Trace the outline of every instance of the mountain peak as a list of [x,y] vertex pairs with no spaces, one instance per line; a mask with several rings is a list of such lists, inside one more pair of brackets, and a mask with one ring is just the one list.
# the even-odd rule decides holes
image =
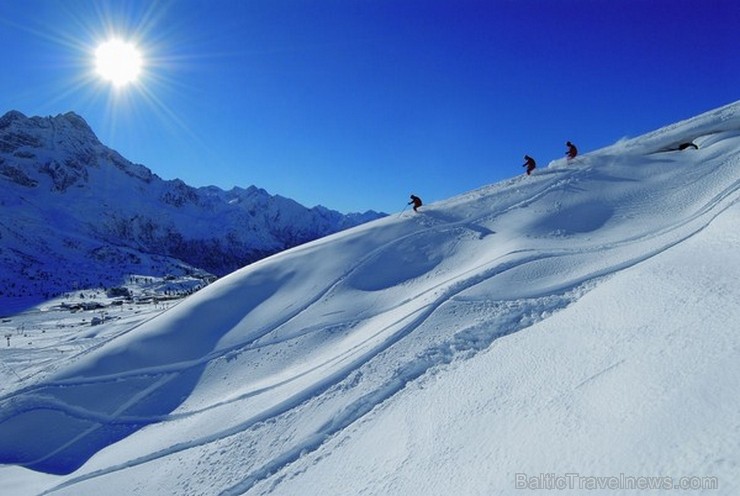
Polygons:
[[88,132],[94,135],[94,133],[84,118],[74,112],[71,111],[66,113],[57,115],[55,119],[58,121],[69,123],[72,127],[81,131]]
[[28,117],[19,111],[15,110],[10,110],[1,117],[0,118],[0,130],[8,126],[15,121],[28,119],[26,118]]
[[[320,213],[258,187],[236,188],[228,193],[216,187],[194,188],[179,179],[164,181],[143,165],[134,164],[100,142],[86,121],[74,111],[47,117],[27,117],[19,111],[9,111],[0,120],[0,200],[8,220],[0,234],[0,254],[9,254],[0,268],[0,296],[21,300],[27,297],[38,300],[43,294],[67,291],[80,280],[79,267],[86,266],[86,284],[97,286],[115,284],[131,273],[158,276],[182,272],[184,266],[221,276],[274,253],[381,216],[361,219],[351,215]],[[45,275],[27,278],[22,275],[28,270]],[[3,287],[15,288],[2,294]]]

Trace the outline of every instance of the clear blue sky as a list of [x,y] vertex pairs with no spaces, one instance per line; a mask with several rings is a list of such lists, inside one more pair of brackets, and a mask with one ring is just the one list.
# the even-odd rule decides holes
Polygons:
[[[0,0],[0,26],[3,69],[0,78],[0,114],[12,109],[31,115],[54,115],[72,110],[86,119],[102,142],[166,179],[180,178],[192,186],[246,187],[253,184],[311,207],[318,204],[342,211],[401,210],[412,192],[430,203],[521,173],[524,153],[532,155],[542,166],[565,153],[565,140],[573,140],[584,153],[740,99],[740,3],[736,0],[213,0],[150,1]],[[93,75],[93,52],[111,34],[134,41],[144,54],[145,70],[138,83],[116,91]]]

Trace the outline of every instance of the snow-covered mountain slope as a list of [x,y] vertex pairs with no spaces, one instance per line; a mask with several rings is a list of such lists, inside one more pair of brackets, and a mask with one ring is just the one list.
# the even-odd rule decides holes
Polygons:
[[68,290],[116,286],[131,274],[159,276],[224,275],[253,261],[287,248],[383,216],[375,212],[344,215],[320,206],[309,209],[289,199],[273,195],[253,186],[225,191],[215,187],[193,188],[179,180],[163,181],[144,166],[132,163],[100,142],[84,120],[74,113],[45,118],[29,117],[12,110],[0,118],[0,203],[3,213],[0,226],[0,316],[28,301],[34,302]]
[[[610,494],[635,494],[628,485],[691,483],[727,496],[740,490],[740,305],[740,233],[740,107],[738,103],[569,161],[554,161],[549,167],[404,214],[379,220],[285,251],[226,276],[167,311],[48,372],[26,380],[10,377],[0,404],[0,463],[0,478],[12,494],[286,494],[507,494],[565,483],[568,494],[581,494],[593,484],[610,484]],[[672,150],[691,140],[699,149]]]

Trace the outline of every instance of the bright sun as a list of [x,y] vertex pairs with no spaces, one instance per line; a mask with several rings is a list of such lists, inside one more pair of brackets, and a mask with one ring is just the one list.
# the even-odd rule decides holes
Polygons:
[[100,44],[95,53],[96,65],[97,73],[104,79],[111,82],[115,86],[120,87],[136,81],[141,71],[142,65],[142,58],[139,51],[133,44],[117,39],[113,39]]

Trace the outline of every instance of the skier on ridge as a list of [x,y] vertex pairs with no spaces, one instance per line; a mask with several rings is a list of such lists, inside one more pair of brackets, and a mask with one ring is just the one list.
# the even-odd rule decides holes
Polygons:
[[577,156],[577,149],[574,144],[569,141],[567,141],[566,145],[568,148],[566,155],[568,160],[571,160]]
[[413,204],[413,210],[418,213],[418,208],[422,206],[422,201],[419,197],[412,194],[410,197],[411,201],[407,203],[409,205]]
[[527,167],[526,172],[527,175],[530,175],[532,171],[536,168],[536,164],[534,159],[531,157],[527,155],[524,156],[525,162],[522,166],[523,167]]

